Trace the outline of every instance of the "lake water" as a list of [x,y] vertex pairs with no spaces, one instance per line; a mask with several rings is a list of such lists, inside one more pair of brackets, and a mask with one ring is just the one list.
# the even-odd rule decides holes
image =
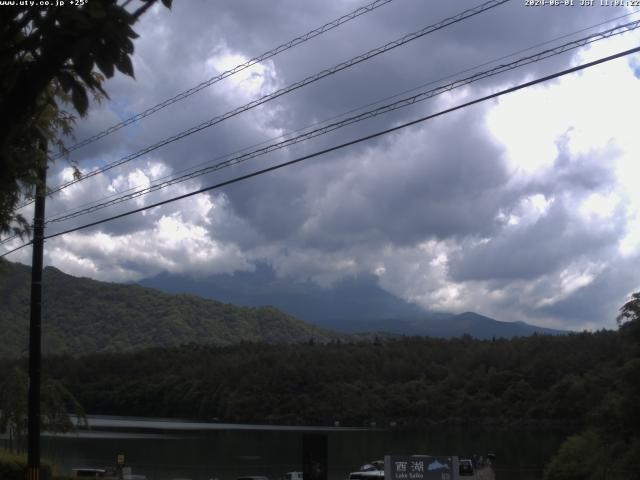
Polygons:
[[385,454],[418,454],[471,456],[477,454],[495,453],[497,458],[495,467],[497,480],[536,480],[541,478],[543,466],[567,435],[563,432],[539,430],[525,431],[454,427],[434,427],[420,431],[407,432],[399,430],[261,426],[184,422],[114,417],[89,417],[90,430],[66,435],[44,435],[42,442],[43,455],[58,465],[60,474],[68,474],[72,468],[114,466],[117,454],[124,454],[127,465],[131,466],[134,474],[144,474],[151,480],[165,480],[177,478],[197,480],[231,480],[243,475],[264,475],[273,480],[279,479],[286,471],[301,471],[302,440],[304,433],[322,433],[328,436],[329,480],[343,480],[362,464],[383,458]]

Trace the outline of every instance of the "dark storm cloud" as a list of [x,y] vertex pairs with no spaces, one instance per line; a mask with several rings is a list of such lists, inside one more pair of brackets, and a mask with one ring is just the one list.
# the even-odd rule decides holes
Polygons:
[[[485,124],[486,111],[496,103],[474,107],[434,121],[209,194],[213,207],[206,212],[195,198],[104,225],[95,230],[114,236],[146,236],[144,257],[135,261],[128,252],[101,250],[101,243],[86,243],[82,255],[101,265],[119,264],[129,277],[161,270],[185,253],[158,243],[158,260],[154,266],[152,233],[162,217],[172,217],[206,229],[212,241],[221,242],[231,261],[206,265],[211,268],[248,268],[242,259],[269,260],[277,271],[320,277],[342,272],[373,271],[380,259],[403,267],[392,268],[397,279],[413,264],[433,260],[417,247],[431,240],[451,242],[450,264],[420,288],[436,290],[449,282],[486,282],[486,291],[505,289],[510,295],[494,304],[539,317],[559,316],[579,323],[580,302],[593,305],[584,294],[607,279],[623,290],[635,276],[630,272],[614,282],[615,270],[604,269],[589,286],[543,308],[520,298],[521,282],[535,282],[568,266],[589,260],[606,264],[626,222],[621,213],[598,229],[572,211],[590,193],[609,190],[616,180],[607,162],[620,154],[615,148],[572,156],[565,137],[558,140],[559,155],[550,171],[514,184],[503,146],[495,141]],[[158,150],[113,171],[51,205],[51,213],[91,200],[117,178],[137,168],[150,177],[149,165],[165,164],[167,173],[174,173],[323,119],[622,14],[621,10],[598,8],[527,8],[517,0],[442,30]],[[357,7],[365,2],[236,1],[176,1],[172,11],[155,7],[138,26],[135,60],[136,81],[118,75],[105,85],[113,101],[93,106],[89,118],[76,128],[79,141],[125,117],[156,104],[219,73],[226,57],[234,55],[246,60]],[[262,83],[237,83],[240,76],[229,78],[132,126],[72,154],[84,169],[116,159],[352,57],[481,3],[476,1],[428,2],[399,0],[266,62],[254,72]],[[526,79],[567,67],[572,56],[566,55],[480,83],[464,90],[320,138],[145,198],[146,204],[371,133]],[[556,199],[535,222],[507,225],[505,218],[521,213],[523,203],[534,194]],[[63,224],[66,229],[140,205],[130,203]],[[608,307],[619,300],[610,288],[598,298]],[[384,248],[403,250],[404,260],[381,254]],[[406,291],[394,293],[421,297],[418,286],[406,284]],[[143,245],[127,237],[128,249]]]
[[[623,235],[625,227],[625,211],[621,208],[616,209],[610,217],[595,223],[577,213],[577,207],[590,193],[610,190],[615,187],[615,178],[606,161],[615,157],[616,151],[592,152],[588,155],[569,156],[565,139],[559,139],[559,154],[552,167],[544,174],[536,177],[511,194],[521,201],[533,195],[543,196],[550,204],[547,211],[542,212],[534,222],[507,226],[503,224],[501,234],[493,237],[487,242],[468,247],[462,251],[451,265],[452,278],[458,281],[501,279],[532,279],[549,272],[553,272],[580,258],[604,260],[612,255],[611,246]],[[511,205],[503,202],[501,211],[516,214],[521,205],[514,201]]]
[[487,133],[482,128],[479,116],[471,113],[463,115],[454,115],[447,119],[434,120],[428,128],[415,130],[401,134],[375,149],[361,153],[353,168],[348,167],[348,174],[329,180],[325,195],[315,202],[309,214],[316,224],[312,233],[329,242],[338,241],[348,242],[349,235],[362,236],[362,232],[372,232],[397,245],[411,245],[430,238],[463,237],[470,234],[489,234],[495,229],[495,218],[501,205],[509,200],[502,188],[507,178],[506,172],[500,160],[500,151],[483,140]]
[[540,193],[550,196],[564,192],[576,192],[585,193],[606,190],[614,186],[616,181],[615,173],[610,167],[621,153],[618,148],[609,144],[605,148],[583,154],[577,154],[571,155],[566,136],[562,136],[557,140],[558,155],[553,164],[553,168],[544,175],[536,177],[529,184],[529,190],[534,193]]
[[592,283],[576,292],[567,298],[558,302],[551,306],[539,310],[550,316],[566,319],[575,325],[580,325],[587,321],[595,325],[601,325],[605,328],[614,328],[616,318],[619,313],[619,308],[628,301],[632,292],[637,291],[640,287],[637,272],[637,265],[640,260],[637,255],[612,261],[595,279]]
[[[544,15],[541,9],[525,9],[515,3],[500,7],[416,41],[316,84],[275,102],[286,107],[286,111],[274,118],[273,125],[294,128],[405,89],[504,54],[545,37],[543,29],[548,28],[550,32],[571,30],[574,26],[587,24],[598,15],[599,9],[564,10]],[[255,5],[243,2],[215,3],[191,2],[186,6],[179,6],[170,14],[159,9],[139,27],[143,37],[137,43],[136,65],[138,80],[136,84],[121,76],[108,85],[113,98],[119,98],[120,110],[131,112],[139,111],[215,74],[206,65],[207,58],[226,49],[250,57],[282,42],[318,24],[321,18],[331,19],[346,7],[336,4],[311,7],[323,11],[311,13],[297,2],[281,2]],[[282,82],[288,84],[404,34],[440,20],[474,4],[468,1],[455,6],[447,2],[433,2],[427,10],[417,2],[396,2],[325,35],[273,59]],[[146,120],[125,142],[133,150],[238,105],[215,94],[227,80]],[[223,134],[219,126],[207,131],[207,146],[215,145],[218,152],[234,149],[233,135]],[[189,158],[201,161],[208,158],[198,145],[205,133],[181,142],[189,144]],[[251,143],[252,137],[241,122],[237,127],[237,136],[243,138],[239,145]],[[102,144],[106,147],[122,143],[103,139]],[[172,155],[168,162],[185,161]]]
[[399,245],[409,245],[427,238],[462,237],[469,234],[490,234],[497,225],[495,218],[500,208],[511,200],[502,188],[507,179],[507,173],[500,159],[500,151],[485,140],[487,133],[482,126],[479,111],[475,114],[453,116],[449,119],[437,121],[427,130],[416,129],[384,141],[376,147],[365,148],[358,153],[346,150],[326,158],[310,160],[310,164],[304,168],[298,167],[236,185],[225,190],[235,213],[260,232],[266,241],[288,239],[301,245],[332,249],[345,247],[354,242],[362,244],[391,241]]
[[533,279],[549,272],[554,272],[579,259],[588,259],[607,258],[601,254],[603,249],[608,250],[621,233],[617,228],[596,228],[571,214],[574,206],[565,204],[562,198],[553,201],[548,211],[532,224],[524,225],[515,225],[505,229],[501,235],[481,244],[467,248],[451,265],[451,277],[457,281],[501,279],[513,280],[520,279]]
[[[345,11],[347,6],[338,3],[302,5],[298,2],[270,2],[264,4],[243,2],[191,2],[177,7],[170,13],[157,8],[138,28],[143,37],[136,43],[137,83],[120,76],[108,84],[117,110],[124,115],[139,111],[215,74],[206,63],[207,59],[226,50],[250,57],[259,53]],[[516,2],[487,12],[416,41],[275,102],[285,109],[271,121],[271,126],[291,129],[408,88],[505,53],[545,37],[543,29],[548,29],[550,35],[589,23],[602,12],[598,9],[563,10],[545,15],[541,9],[525,9]],[[376,46],[475,5],[469,1],[454,5],[447,2],[432,2],[428,8],[417,2],[396,2],[280,56],[274,60],[278,75],[285,85]],[[132,127],[134,134],[121,134],[100,141],[103,151],[116,158],[242,104],[218,93],[229,83],[228,79]],[[246,121],[235,120],[182,140],[171,150],[155,153],[168,163],[184,166],[211,159],[212,155],[225,153],[266,137],[250,128],[254,123],[250,113]],[[103,126],[105,115],[97,115],[92,127],[99,129]],[[95,147],[89,148],[77,157],[90,159]],[[85,136],[84,125],[79,132],[79,139]]]
[[[348,71],[342,72],[309,88],[314,93],[288,96],[287,103],[295,106],[291,120],[293,125],[299,124],[309,118],[324,118],[344,109],[345,105],[360,105],[457,72],[467,68],[502,56],[595,22],[603,16],[601,9],[559,10],[552,13],[544,9],[532,10],[523,8],[519,2],[513,2],[424,37],[391,52],[386,53]],[[459,12],[464,8],[474,6],[476,2],[431,2],[426,9],[416,2],[400,2],[383,9],[363,20],[331,34],[324,45],[314,45],[313,56],[308,56],[307,47],[303,46],[277,60],[278,68],[288,83],[365,51]],[[568,57],[564,56],[555,60],[532,66],[525,71],[517,71],[499,78],[515,80],[542,72],[547,72],[567,63]]]

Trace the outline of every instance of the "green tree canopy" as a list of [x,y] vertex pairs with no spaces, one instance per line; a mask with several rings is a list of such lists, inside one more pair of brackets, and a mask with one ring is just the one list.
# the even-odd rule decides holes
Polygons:
[[[80,6],[70,4],[54,7],[36,7],[24,5],[4,6],[0,15],[0,91],[0,196],[0,233],[11,232],[23,233],[28,231],[28,222],[15,211],[23,195],[30,195],[38,181],[38,171],[48,160],[41,147],[43,140],[53,140],[61,149],[60,134],[69,134],[74,116],[61,107],[67,100],[80,115],[85,115],[89,105],[89,94],[107,96],[102,84],[105,78],[111,78],[117,70],[129,76],[134,75],[131,59],[134,49],[133,40],[138,36],[132,27],[138,20],[157,0],[138,0],[137,5],[132,5],[133,1],[102,0],[86,2]],[[170,7],[172,0],[161,0],[166,7]]]
[[[8,448],[18,451],[22,450],[26,441],[27,418],[28,376],[18,365],[0,373],[0,432],[8,435]],[[72,431],[75,427],[69,415],[71,413],[75,415],[81,423],[86,423],[85,413],[81,406],[75,398],[64,386],[61,382],[48,378],[42,383],[41,398],[41,426],[46,431],[62,433]]]
[[640,291],[632,294],[631,299],[628,301],[621,307],[619,316],[617,318],[621,332],[632,342],[634,347],[637,351],[638,356],[640,356]]
[[547,467],[544,480],[567,480],[611,478],[640,478],[640,292],[635,292],[621,308],[617,319],[620,326],[619,332],[622,340],[621,357],[618,367],[612,370],[611,378],[606,385],[608,392],[600,404],[590,413],[587,428],[584,432],[567,440]]

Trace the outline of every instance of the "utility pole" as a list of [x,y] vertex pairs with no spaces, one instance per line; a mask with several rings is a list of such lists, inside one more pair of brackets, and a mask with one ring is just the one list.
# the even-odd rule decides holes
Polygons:
[[40,464],[40,416],[41,356],[42,285],[45,206],[46,192],[47,142],[43,139],[42,146],[44,157],[43,163],[39,169],[39,177],[36,192],[34,216],[31,293],[29,343],[29,375],[28,398],[28,459],[27,480],[39,480]]

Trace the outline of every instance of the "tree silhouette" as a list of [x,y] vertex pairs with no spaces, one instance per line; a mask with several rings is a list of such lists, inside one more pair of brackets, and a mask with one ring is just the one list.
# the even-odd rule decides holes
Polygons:
[[[131,59],[134,49],[133,40],[138,36],[132,27],[138,20],[157,0],[139,0],[138,8],[128,11],[133,0],[127,0],[120,4],[116,0],[86,1],[81,6],[69,5],[42,8],[24,5],[4,6],[0,18],[0,113],[0,232],[29,233],[28,222],[15,211],[22,196],[32,194],[39,180],[38,171],[48,162],[47,153],[42,150],[43,140],[59,140],[60,134],[70,134],[74,119],[73,114],[63,110],[62,105],[68,102],[78,114],[85,115],[89,105],[89,94],[107,97],[102,81],[113,76],[116,70],[130,76],[134,75]],[[162,0],[162,4],[170,8],[172,0]]]

